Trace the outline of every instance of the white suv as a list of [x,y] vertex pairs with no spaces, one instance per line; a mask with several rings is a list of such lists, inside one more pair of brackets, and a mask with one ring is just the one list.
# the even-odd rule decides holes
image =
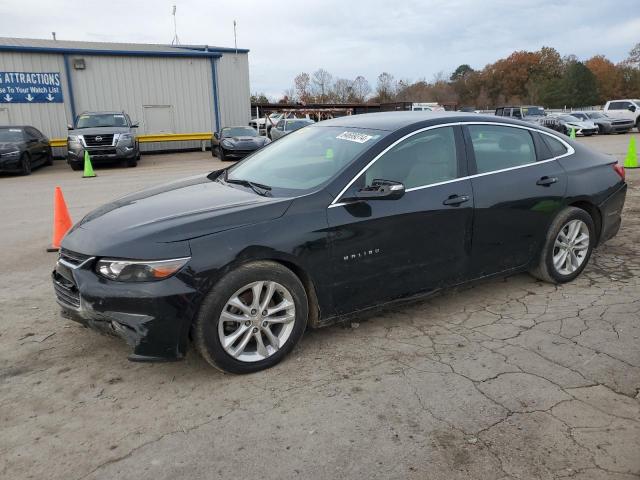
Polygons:
[[607,102],[604,108],[604,110],[609,116],[630,119],[635,123],[636,128],[640,131],[640,99],[625,99],[623,100],[612,100]]

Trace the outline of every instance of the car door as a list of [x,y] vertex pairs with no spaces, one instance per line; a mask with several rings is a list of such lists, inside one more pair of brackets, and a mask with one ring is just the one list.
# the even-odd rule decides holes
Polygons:
[[285,127],[285,122],[284,120],[280,120],[272,129],[271,134],[273,140],[280,138],[285,135],[284,131],[283,130]]
[[49,160],[50,150],[51,150],[50,145],[49,139],[41,132],[37,129],[32,127],[31,129],[35,137],[37,138],[41,154],[41,160],[44,164]]
[[632,104],[627,101],[618,101],[614,102],[610,102],[609,109],[614,117],[635,120],[635,116],[634,112],[630,111],[629,108]]
[[32,165],[37,165],[43,162],[45,157],[45,152],[46,148],[43,144],[36,130],[30,127],[25,127],[25,136],[27,145],[27,149],[31,157]]
[[[466,166],[462,133],[459,127],[446,126],[415,131],[385,151],[362,172],[354,180],[327,210],[335,278],[333,294],[337,313],[345,313],[374,304],[455,283],[465,276],[470,250],[470,240],[473,205],[471,182],[464,178]],[[357,201],[351,200],[358,189],[371,185],[374,179],[402,182],[405,187],[405,194],[397,200],[375,200]]]
[[541,153],[542,147],[538,134],[527,128],[509,125],[483,124],[469,124],[464,127],[467,145],[475,207],[471,259],[471,276],[479,277],[523,266],[530,262],[538,251],[546,235],[548,226],[555,215],[561,208],[567,185],[567,176],[560,164],[552,158],[544,158]]

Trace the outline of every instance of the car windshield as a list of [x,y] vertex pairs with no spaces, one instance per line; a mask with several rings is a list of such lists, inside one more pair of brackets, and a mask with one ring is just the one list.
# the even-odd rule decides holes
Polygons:
[[524,107],[522,108],[523,112],[523,115],[528,116],[544,116],[545,112],[543,108],[539,107]]
[[222,129],[222,136],[227,137],[253,136],[252,137],[258,136],[258,132],[254,128],[250,127],[230,127]]
[[592,119],[602,118],[606,118],[606,116],[599,112],[593,112],[588,114],[588,117]]
[[573,113],[572,116],[579,119],[584,120],[588,119],[587,115],[582,113]]
[[304,127],[313,123],[309,120],[288,120],[285,124],[285,129],[288,131],[294,131]]
[[580,122],[581,120],[571,115],[565,115],[558,118],[566,122]]
[[107,127],[126,127],[127,123],[124,114],[83,114],[78,117],[76,129]]
[[244,180],[282,190],[281,195],[294,195],[308,192],[333,178],[360,155],[381,140],[389,132],[383,131],[344,127],[333,127],[311,126],[296,131],[258,151],[232,167],[227,172],[227,180]]
[[12,128],[0,128],[0,142],[19,142],[23,141],[23,133],[22,129]]

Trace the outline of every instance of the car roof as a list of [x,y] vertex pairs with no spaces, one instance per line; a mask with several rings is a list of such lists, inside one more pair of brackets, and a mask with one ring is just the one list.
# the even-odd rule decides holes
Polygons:
[[466,112],[454,112],[394,111],[392,112],[382,112],[344,116],[315,123],[314,127],[327,127],[332,126],[350,128],[358,128],[391,131],[395,131],[412,125],[421,124],[427,126],[457,122],[464,122],[475,123],[480,122],[507,123],[520,126],[535,127],[536,125],[516,120],[506,117],[499,117]]
[[29,125],[2,125],[1,127],[0,125],[0,129],[23,129],[28,127],[31,128],[36,128]]
[[94,115],[113,114],[123,114],[126,112],[122,111],[86,111],[79,114],[82,115]]

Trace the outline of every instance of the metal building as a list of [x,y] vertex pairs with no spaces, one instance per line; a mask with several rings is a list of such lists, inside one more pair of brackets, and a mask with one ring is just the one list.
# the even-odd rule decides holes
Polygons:
[[227,125],[247,125],[250,117],[250,93],[247,50],[192,45],[177,46],[6,38],[0,38],[0,125],[33,125],[60,146],[66,138],[67,127],[82,111],[124,111],[140,124],[137,134],[143,136],[155,135],[157,140],[184,138],[188,141],[141,143],[142,151],[199,147],[201,142],[193,140]]

